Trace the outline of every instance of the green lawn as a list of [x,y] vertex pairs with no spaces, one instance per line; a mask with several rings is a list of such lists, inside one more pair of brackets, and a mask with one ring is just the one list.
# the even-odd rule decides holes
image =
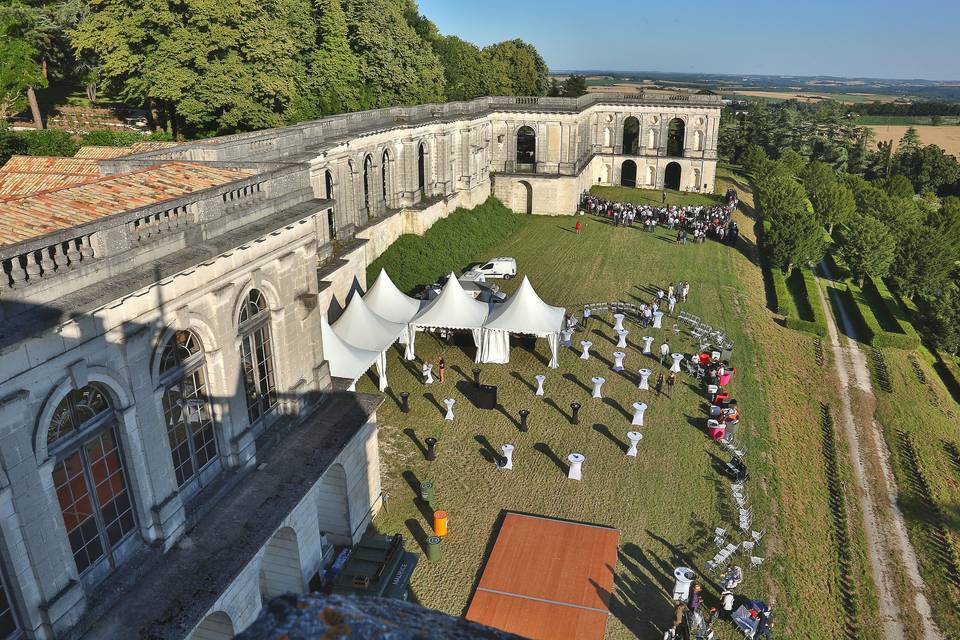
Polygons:
[[[683,375],[673,400],[638,391],[632,376],[612,373],[613,330],[599,317],[587,327],[596,357],[584,362],[571,350],[563,350],[560,370],[546,369],[547,350],[540,340],[534,353],[514,343],[510,365],[483,365],[483,380],[498,385],[503,413],[475,410],[460,390],[470,376],[474,349],[470,344],[449,346],[426,334],[418,336],[417,355],[431,360],[443,353],[449,366],[446,384],[421,385],[418,366],[406,366],[394,350],[389,359],[390,396],[410,391],[412,412],[404,416],[391,400],[379,411],[383,488],[392,498],[375,523],[382,532],[401,532],[419,541],[431,524],[416,499],[419,481],[434,481],[440,506],[451,512],[451,534],[444,542],[443,559],[434,565],[423,560],[413,579],[413,594],[422,604],[456,614],[464,613],[483,563],[492,530],[502,510],[524,511],[615,526],[622,534],[609,638],[660,638],[672,614],[668,596],[672,567],[685,563],[703,572],[703,563],[714,555],[713,528],[736,530],[736,505],[714,464],[730,456],[704,434],[706,402],[700,387]],[[516,235],[475,259],[510,254],[547,302],[572,309],[588,301],[650,299],[647,287],[689,279],[693,294],[686,309],[727,330],[736,345],[733,358],[739,372],[731,388],[746,416],[740,431],[752,476],[748,494],[755,513],[754,527],[769,532],[756,554],[767,559],[761,572],[749,572],[740,593],[754,597],[777,596],[780,637],[840,638],[845,620],[837,587],[838,562],[830,532],[823,529],[830,516],[817,418],[820,397],[828,398],[833,384],[813,362],[810,337],[775,325],[766,309],[760,272],[741,251],[715,243],[678,247],[666,233],[649,234],[588,218],[581,237],[557,219],[532,217]],[[631,403],[643,399],[649,407],[638,459],[623,456]],[[583,482],[568,481],[558,462],[574,451],[586,454]],[[495,470],[490,453],[508,442],[516,445],[514,471]],[[636,346],[644,330],[631,325],[628,371],[658,363],[642,356]],[[689,354],[692,339],[674,335],[670,319],[652,335]],[[431,435],[440,439],[438,461],[428,464],[415,443]],[[859,532],[854,530],[852,578],[856,585],[863,574]],[[591,376],[605,376],[604,401],[591,399],[587,389]],[[454,423],[443,422],[440,404],[445,396],[457,399]],[[537,373],[547,374],[546,399],[535,398],[531,386]],[[530,409],[530,432],[518,433],[516,411]],[[860,589],[866,616],[875,618],[870,587]],[[579,427],[567,420],[571,401],[583,404]],[[705,575],[708,604],[715,604],[717,584]],[[719,624],[718,638],[738,637],[726,624]],[[358,389],[374,392],[374,382],[364,378]],[[502,283],[512,291],[519,280]],[[860,638],[877,637],[868,628]]]
[[717,198],[713,195],[679,191],[669,189],[655,190],[616,186],[595,186],[590,189],[593,194],[608,200],[620,202],[628,202],[646,205],[662,206],[664,193],[666,193],[666,203],[681,205],[713,205],[717,203]]

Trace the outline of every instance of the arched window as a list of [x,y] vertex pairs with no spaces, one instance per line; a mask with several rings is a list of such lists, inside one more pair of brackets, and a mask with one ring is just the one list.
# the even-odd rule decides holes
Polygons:
[[53,481],[67,534],[78,572],[83,573],[104,557],[115,567],[114,551],[123,540],[134,531],[136,524],[117,437],[117,418],[107,391],[95,383],[79,389],[70,391],[57,407],[47,428],[47,448],[56,461],[53,473]]
[[[337,231],[336,218],[334,208],[330,207],[327,211],[329,235],[331,239],[336,239]],[[325,173],[325,195],[326,199],[330,200],[334,199],[334,185],[332,172],[328,170]]]
[[516,156],[517,170],[524,170],[531,171],[535,169],[536,161],[536,135],[534,130],[528,126],[524,126],[519,129],[516,138]]
[[369,215],[371,208],[371,195],[372,185],[371,183],[373,178],[372,173],[372,157],[368,155],[364,160],[363,177],[363,183],[364,205]]
[[387,150],[384,150],[382,158],[381,168],[382,194],[383,201],[385,206],[389,206],[390,199],[388,198],[390,177],[389,166],[390,162],[390,158]]
[[418,147],[418,163],[417,167],[418,175],[418,189],[421,193],[421,196],[425,195],[426,177],[425,144],[421,143]]
[[213,418],[208,399],[204,352],[198,337],[192,331],[177,331],[163,347],[160,366],[161,382],[166,387],[162,402],[169,444],[178,486],[182,488],[193,480],[200,484],[200,472],[217,459],[218,455]]
[[640,128],[640,121],[635,117],[631,116],[625,119],[623,127],[623,142],[622,153],[626,155],[637,155],[639,152]]
[[674,118],[668,125],[667,155],[671,157],[682,157],[685,145],[685,126],[684,121],[680,118]]
[[20,632],[20,628],[6,584],[5,576],[0,575],[0,640],[13,640],[21,637]]
[[270,328],[270,314],[264,297],[259,290],[254,289],[249,292],[239,313],[239,324],[241,340],[241,364],[250,423],[257,421],[271,409],[277,402],[274,374],[274,366]]

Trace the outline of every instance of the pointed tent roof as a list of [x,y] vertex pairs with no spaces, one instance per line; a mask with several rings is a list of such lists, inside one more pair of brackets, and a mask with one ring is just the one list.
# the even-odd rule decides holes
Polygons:
[[466,329],[478,329],[482,328],[489,314],[489,304],[475,300],[464,291],[455,274],[451,273],[439,296],[434,299],[416,316],[411,320],[411,324],[421,327],[433,328]]
[[360,295],[354,295],[346,309],[337,321],[333,323],[332,329],[340,338],[354,347],[366,350],[380,352],[387,350],[406,329],[406,324],[393,323],[384,319],[372,311]]
[[335,377],[357,380],[379,359],[379,352],[360,349],[352,346],[339,337],[335,332],[324,314],[321,318],[321,333],[324,358],[330,362],[330,374]]
[[539,296],[525,275],[518,291],[504,303],[495,305],[493,310],[483,328],[519,333],[532,334],[540,336],[559,332],[562,328],[565,315],[565,309],[548,305]]
[[382,318],[390,322],[404,324],[409,323],[414,316],[420,311],[422,301],[406,295],[399,290],[386,273],[385,269],[382,269],[376,280],[363,297],[367,307]]

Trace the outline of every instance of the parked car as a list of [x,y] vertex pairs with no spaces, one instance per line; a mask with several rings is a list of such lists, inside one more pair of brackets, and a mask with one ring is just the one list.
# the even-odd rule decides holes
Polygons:
[[[462,277],[458,279],[464,291],[475,299],[485,302],[499,303],[506,300],[506,294],[502,293],[496,284],[486,284],[482,279],[476,280],[467,280]],[[437,282],[419,287],[415,293],[415,297],[424,300],[432,300],[439,295],[449,276],[441,276]]]
[[479,266],[473,267],[460,277],[460,281],[483,281],[488,278],[498,278],[509,279],[516,275],[517,271],[516,260],[511,257],[497,257]]

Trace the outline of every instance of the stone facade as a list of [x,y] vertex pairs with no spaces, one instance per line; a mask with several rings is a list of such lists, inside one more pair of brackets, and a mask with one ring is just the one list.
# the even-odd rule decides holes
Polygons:
[[[720,101],[712,96],[684,96],[683,100],[604,95],[578,99],[498,98],[350,114],[280,129],[219,138],[100,162],[101,175],[108,176],[176,160],[253,171],[234,182],[147,207],[122,208],[109,216],[0,248],[0,576],[19,629],[27,638],[225,638],[254,621],[262,601],[284,590],[301,590],[329,558],[330,545],[355,542],[380,507],[375,401],[334,393],[320,337],[320,314],[337,315],[353,285],[366,286],[365,268],[403,233],[423,233],[458,206],[473,207],[494,193],[515,210],[547,214],[572,213],[579,193],[590,185],[622,183],[624,162],[636,162],[639,184],[646,175],[660,188],[670,161],[680,164],[681,189],[712,190]],[[303,468],[295,492],[277,476],[275,496],[246,504],[243,498],[263,489],[263,466],[287,446],[302,439],[302,457],[318,457]],[[256,520],[195,584],[172,573],[179,566],[188,576],[204,541],[218,541],[214,526],[243,529]],[[686,131],[679,154],[667,156],[670,121],[682,119]],[[518,155],[517,134],[527,126],[535,135],[535,157]],[[640,121],[638,145],[624,138],[624,123],[631,115]]]

